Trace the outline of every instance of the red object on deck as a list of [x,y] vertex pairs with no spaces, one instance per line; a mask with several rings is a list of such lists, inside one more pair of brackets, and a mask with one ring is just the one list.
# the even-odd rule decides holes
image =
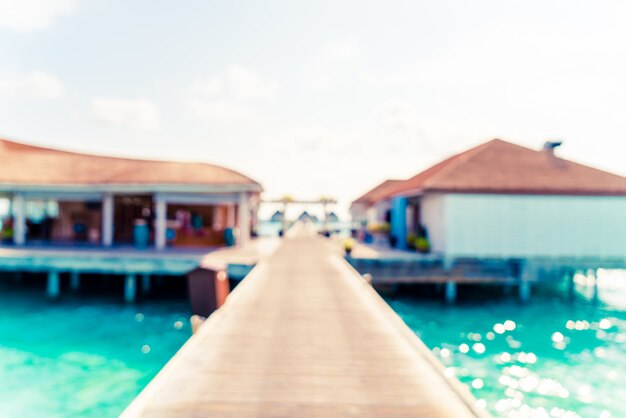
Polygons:
[[188,281],[189,297],[191,304],[192,314],[207,317],[225,303],[225,301],[230,291],[229,281],[226,272],[221,270],[206,268],[198,268],[188,273]]

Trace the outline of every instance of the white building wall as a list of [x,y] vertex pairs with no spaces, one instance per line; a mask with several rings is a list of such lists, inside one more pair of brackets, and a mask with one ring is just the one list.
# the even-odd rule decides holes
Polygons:
[[446,196],[441,194],[430,194],[422,197],[420,202],[421,208],[421,222],[426,227],[432,252],[444,252],[446,248],[446,223],[445,202]]
[[448,255],[457,256],[500,257],[626,257],[626,197],[494,195],[462,194],[448,194],[444,200],[445,250]]
[[[387,212],[389,212],[391,208],[391,204],[389,200],[384,200],[375,204],[372,208],[374,209],[373,213],[371,212],[368,213],[368,217],[370,222],[386,222],[386,216]],[[373,220],[371,217],[373,214]]]
[[353,222],[358,223],[367,222],[367,208],[364,204],[360,204],[356,203],[358,204],[352,204],[349,209],[350,214]]

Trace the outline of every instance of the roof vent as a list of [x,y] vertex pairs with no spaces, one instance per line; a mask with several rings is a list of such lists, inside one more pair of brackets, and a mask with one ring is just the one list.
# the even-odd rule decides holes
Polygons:
[[563,141],[559,140],[553,141],[551,141],[550,140],[545,142],[543,148],[544,152],[545,152],[551,155],[554,155],[554,150],[558,147],[562,145]]

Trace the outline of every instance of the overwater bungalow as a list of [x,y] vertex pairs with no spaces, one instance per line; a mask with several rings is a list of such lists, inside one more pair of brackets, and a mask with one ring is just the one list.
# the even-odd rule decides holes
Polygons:
[[352,209],[353,217],[371,222],[390,222],[390,239],[398,249],[407,249],[407,237],[423,235],[427,237],[431,250],[448,258],[536,258],[540,257],[563,258],[610,259],[623,260],[626,254],[626,178],[560,158],[555,152],[561,142],[547,142],[539,151],[497,139],[495,139],[453,156],[403,181],[390,181],[383,183],[353,202]]
[[238,172],[219,166],[201,163],[143,160],[94,155],[52,149],[0,139],[0,197],[10,200],[10,214],[3,220],[2,243],[20,246],[40,244],[46,246],[97,246],[106,247],[130,245],[160,249],[168,247],[211,247],[232,244],[236,234],[229,232],[238,230],[238,243],[245,243],[255,225],[261,187],[257,182]]
[[388,196],[389,191],[395,186],[404,180],[392,180],[386,180],[379,184],[356,199],[351,203],[350,212],[353,222],[360,224],[366,224],[372,222],[389,222],[391,205]]

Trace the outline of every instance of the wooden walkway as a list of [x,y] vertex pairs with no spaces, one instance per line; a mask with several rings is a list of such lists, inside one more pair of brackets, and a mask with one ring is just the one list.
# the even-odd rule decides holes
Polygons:
[[475,400],[458,381],[444,378],[441,367],[430,352],[371,288],[341,257],[331,242],[301,230],[285,240],[275,253],[260,263],[229,297],[225,305],[213,314],[127,409],[122,418],[155,417],[394,417],[463,418],[489,415],[473,407]]

